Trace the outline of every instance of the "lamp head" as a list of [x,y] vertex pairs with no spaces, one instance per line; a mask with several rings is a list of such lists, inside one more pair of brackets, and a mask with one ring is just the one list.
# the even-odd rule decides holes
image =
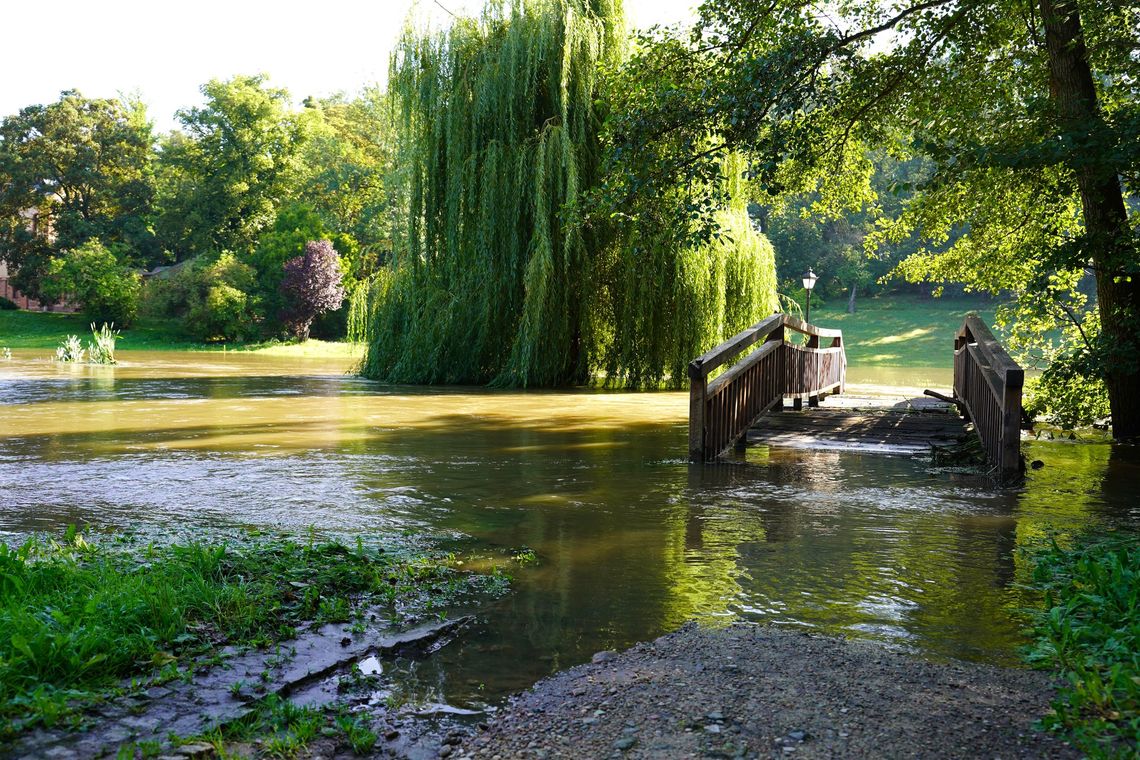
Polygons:
[[809,270],[803,274],[802,279],[803,285],[806,290],[811,291],[814,287],[818,278],[816,274],[809,268]]

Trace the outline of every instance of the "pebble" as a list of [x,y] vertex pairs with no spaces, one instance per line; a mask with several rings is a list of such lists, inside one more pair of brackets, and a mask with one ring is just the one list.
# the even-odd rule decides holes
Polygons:
[[621,751],[626,751],[630,749],[635,745],[637,740],[636,737],[626,736],[614,742],[613,747]]

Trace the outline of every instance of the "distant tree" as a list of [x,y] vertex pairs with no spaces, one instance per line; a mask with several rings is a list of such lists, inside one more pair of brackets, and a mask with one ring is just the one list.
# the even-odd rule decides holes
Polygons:
[[113,251],[97,240],[89,240],[72,251],[65,251],[51,258],[40,284],[43,295],[54,302],[66,298],[77,301],[90,321],[112,323],[120,327],[129,327],[137,317],[141,287],[140,276],[131,268],[121,264]]
[[30,106],[0,122],[0,256],[17,267],[16,286],[29,295],[49,298],[39,285],[53,257],[96,239],[109,246],[126,261],[149,264],[158,262],[162,253],[151,230],[154,192],[152,131],[141,102],[129,100],[89,99],[74,91],[64,91],[56,103]]
[[[826,298],[847,298],[849,311],[855,311],[856,295],[870,295],[887,288],[914,287],[889,276],[899,263],[919,248],[920,242],[913,237],[892,241],[881,241],[872,253],[866,250],[866,239],[882,226],[896,223],[906,202],[914,195],[911,188],[929,172],[929,163],[916,158],[901,162],[879,149],[868,154],[874,170],[870,181],[875,200],[861,203],[858,208],[836,209],[827,207],[818,191],[783,196],[757,212],[776,250],[778,272],[782,291],[786,293],[802,292],[801,273],[811,267],[820,277],[815,293]],[[949,239],[956,240],[959,232],[954,230]]]
[[183,130],[167,136],[160,145],[160,204],[162,211],[159,230],[163,243],[181,259],[205,252],[229,250],[240,256],[252,250],[262,230],[272,224],[279,208],[295,195],[300,168],[299,154],[308,133],[307,121],[290,110],[287,90],[268,87],[266,75],[235,77],[226,81],[212,80],[201,88],[207,102],[203,107],[180,111],[177,116]]
[[322,100],[307,99],[304,114],[309,117],[310,134],[301,155],[304,167],[298,194],[301,202],[318,212],[327,231],[349,236],[355,240],[359,253],[349,252],[334,240],[348,276],[362,280],[374,271],[382,254],[391,251],[392,198],[388,188],[395,152],[395,134],[391,110],[386,95],[376,87],[369,87],[352,100],[339,95]]
[[285,299],[285,307],[282,318],[294,336],[302,340],[307,340],[312,322],[318,315],[341,308],[345,296],[340,259],[330,240],[308,241],[303,255],[289,260],[284,265],[284,277],[281,284],[281,290]]

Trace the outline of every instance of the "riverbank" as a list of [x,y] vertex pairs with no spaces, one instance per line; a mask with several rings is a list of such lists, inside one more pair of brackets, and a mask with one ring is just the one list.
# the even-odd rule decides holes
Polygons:
[[846,640],[745,623],[712,630],[692,624],[652,642],[639,644],[622,653],[600,652],[592,663],[567,670],[537,684],[504,709],[485,732],[466,741],[453,753],[457,757],[541,758],[623,756],[634,758],[728,757],[791,757],[1056,758],[1081,757],[1079,752],[1055,736],[1035,730],[1033,725],[1055,694],[1055,679],[1039,672],[966,663],[926,661],[873,642]]
[[[363,345],[340,341],[326,341],[311,339],[302,343],[274,341],[222,344],[218,343],[208,344],[195,342],[187,337],[178,320],[165,320],[141,318],[131,328],[120,331],[117,351],[166,351],[209,352],[238,351],[280,356],[290,356],[310,358],[344,358],[359,359],[363,352]],[[68,335],[78,335],[84,342],[90,338],[90,322],[83,315],[42,312],[0,310],[0,352],[5,348],[16,350],[43,350],[52,354]]]
[[[849,364],[860,367],[929,368],[951,366],[949,350],[953,334],[966,314],[976,310],[991,325],[996,304],[987,298],[923,299],[909,295],[885,295],[858,301],[855,314],[848,314],[840,301],[813,307],[813,320],[822,325],[843,329]],[[89,321],[83,315],[20,311],[0,311],[0,348],[53,350],[67,334],[75,334],[85,338],[89,332]],[[123,331],[119,350],[156,350],[221,351],[222,345],[196,343],[186,336],[179,321],[141,318],[129,329]],[[303,344],[264,342],[228,345],[227,350],[274,351],[304,351],[304,355],[332,356],[352,352],[359,354],[362,348],[349,343],[311,340]]]
[[466,617],[447,618],[449,610],[503,593],[507,581],[498,571],[482,575],[455,570],[446,554],[430,549],[430,540],[405,535],[382,542],[357,539],[354,546],[311,533],[307,538],[246,532],[194,535],[168,542],[124,534],[88,541],[72,527],[61,539],[34,537],[13,548],[0,542],[0,755],[8,748],[18,756],[91,757],[129,745],[155,745],[245,719],[264,702],[350,670],[358,659],[439,645],[466,625]]

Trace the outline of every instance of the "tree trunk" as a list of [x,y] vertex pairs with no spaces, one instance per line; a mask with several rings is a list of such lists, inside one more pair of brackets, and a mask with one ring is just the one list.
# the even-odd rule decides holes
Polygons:
[[1135,330],[1140,312],[1140,292],[1136,276],[1127,282],[1123,276],[1130,257],[1128,218],[1117,168],[1096,162],[1093,157],[1109,151],[1090,151],[1088,138],[1104,127],[1085,44],[1076,0],[1040,0],[1049,62],[1051,95],[1063,130],[1076,138],[1077,149],[1071,159],[1081,198],[1085,232],[1097,285],[1097,296],[1104,340],[1113,350],[1105,375],[1111,407],[1113,434],[1117,439],[1140,437],[1140,368],[1137,364]]
[[856,308],[855,304],[857,283],[853,282],[850,288],[850,293],[847,308],[847,314],[853,314],[856,312]]

